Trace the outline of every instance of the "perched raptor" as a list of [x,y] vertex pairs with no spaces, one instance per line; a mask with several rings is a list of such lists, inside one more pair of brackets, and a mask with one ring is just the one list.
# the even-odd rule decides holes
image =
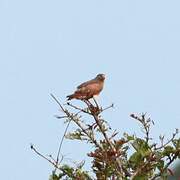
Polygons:
[[103,74],[98,74],[95,78],[86,82],[85,82],[78,86],[76,91],[72,94],[67,96],[68,100],[75,99],[83,100],[87,100],[94,97],[96,95],[100,95],[98,94],[102,91],[104,83],[105,77],[105,75]]

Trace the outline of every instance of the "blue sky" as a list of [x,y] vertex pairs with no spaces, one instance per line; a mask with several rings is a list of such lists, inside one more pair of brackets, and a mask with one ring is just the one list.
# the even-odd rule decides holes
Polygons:
[[[64,103],[66,94],[71,93],[78,84],[93,77],[99,73],[105,73],[107,77],[105,88],[98,101],[105,106],[114,103],[115,109],[104,112],[104,118],[115,128],[119,130],[121,134],[125,131],[134,133],[139,130],[137,123],[130,119],[129,114],[133,112],[138,113],[147,112],[155,122],[153,129],[153,136],[156,140],[159,134],[164,134],[168,136],[179,126],[180,113],[179,109],[180,101],[180,85],[179,81],[180,73],[180,20],[179,1],[154,0],[150,1],[121,1],[117,0],[111,1],[104,0],[94,1],[73,0],[61,1],[33,0],[29,1],[17,0],[0,0],[0,73],[1,91],[0,96],[1,120],[0,133],[1,147],[0,151],[1,161],[1,179],[16,180],[25,179],[29,180],[36,179],[40,180],[47,179],[52,169],[49,164],[35,155],[29,148],[29,143],[34,143],[40,150],[46,154],[56,153],[59,141],[65,127],[62,122],[53,117],[58,111],[58,107],[48,94],[53,93]],[[71,141],[65,141],[62,152],[68,158],[75,160],[84,160],[88,148],[86,144],[75,143]]]

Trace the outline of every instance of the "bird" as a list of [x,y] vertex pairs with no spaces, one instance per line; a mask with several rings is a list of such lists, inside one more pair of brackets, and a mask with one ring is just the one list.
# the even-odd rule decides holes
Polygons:
[[95,78],[90,80],[83,83],[78,86],[77,87],[76,91],[72,94],[67,96],[67,100],[76,99],[84,101],[86,101],[92,98],[95,98],[93,97],[99,95],[102,90],[104,86],[105,74],[98,74]]

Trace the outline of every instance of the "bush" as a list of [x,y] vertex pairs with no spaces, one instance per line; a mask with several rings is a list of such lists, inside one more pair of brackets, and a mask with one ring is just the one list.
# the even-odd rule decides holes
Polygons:
[[[150,128],[155,123],[145,114],[136,115],[131,113],[131,118],[139,122],[144,135],[143,137],[139,137],[133,134],[124,133],[123,138],[117,138],[118,132],[112,131],[107,122],[102,118],[101,113],[114,105],[105,108],[99,107],[96,101],[93,103],[89,101],[83,101],[85,104],[85,108],[81,108],[70,103],[63,105],[52,95],[54,99],[58,104],[64,115],[56,117],[60,119],[65,119],[67,126],[64,135],[60,144],[59,150],[56,158],[49,156],[47,157],[42,154],[31,144],[31,149],[46,160],[55,167],[49,180],[69,179],[84,180],[90,180],[94,179],[105,180],[111,179],[112,180],[129,180],[127,179],[136,180],[154,180],[159,178],[163,179],[167,179],[168,175],[174,176],[173,172],[169,167],[175,160],[180,158],[180,138],[177,138],[178,130],[176,129],[169,140],[165,141],[164,136],[159,136],[160,142],[154,142],[151,136]],[[83,162],[76,166],[71,166],[62,162],[63,158],[59,159],[61,148],[64,138],[75,140],[85,141],[86,142],[93,147],[93,151],[86,154],[92,158],[92,170],[94,173],[94,177],[87,171],[83,170]],[[82,119],[85,114],[91,117],[92,121],[87,125]],[[76,130],[72,132],[67,133],[68,128],[70,123],[74,123]]]

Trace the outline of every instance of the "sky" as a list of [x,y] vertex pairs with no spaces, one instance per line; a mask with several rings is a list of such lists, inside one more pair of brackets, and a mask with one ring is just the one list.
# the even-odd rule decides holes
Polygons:
[[[102,116],[111,124],[112,128],[117,129],[121,135],[125,132],[134,133],[139,131],[138,123],[128,117],[132,113],[139,113],[146,112],[155,121],[155,125],[152,129],[152,136],[157,141],[160,134],[170,137],[175,128],[179,128],[180,110],[180,85],[179,81],[180,73],[180,10],[179,12],[180,2],[176,0],[126,1],[116,0],[112,1],[102,0],[97,1],[71,0],[64,1],[58,0],[49,1],[45,0],[0,0],[0,80],[1,84],[0,97],[0,108],[1,116],[0,137],[1,147],[0,151],[1,165],[1,179],[14,180],[24,179],[29,180],[41,180],[48,179],[53,167],[30,150],[29,146],[32,142],[37,149],[46,154],[56,154],[59,141],[62,137],[65,126],[62,121],[56,119],[53,115],[60,114],[59,108],[50,96],[51,92],[64,104],[66,95],[70,94],[80,83],[93,78],[99,73],[106,74],[105,87],[98,100],[103,107],[115,103],[115,108],[105,112]],[[86,144],[66,140],[63,145],[62,152],[68,162],[85,160],[87,151],[93,150]],[[81,102],[72,101],[76,104]]]

